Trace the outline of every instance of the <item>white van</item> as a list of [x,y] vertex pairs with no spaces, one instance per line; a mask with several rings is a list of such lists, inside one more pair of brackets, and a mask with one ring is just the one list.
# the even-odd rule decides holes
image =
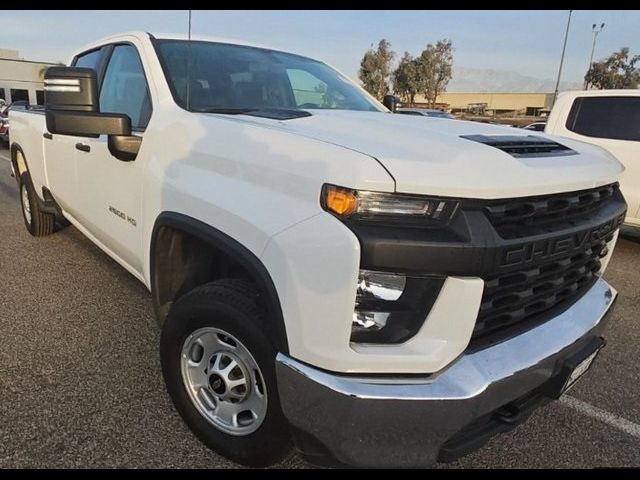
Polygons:
[[628,210],[625,223],[640,227],[640,89],[633,90],[606,90],[572,91],[561,94],[556,101],[546,126],[545,133],[579,140],[603,147],[616,157],[626,168],[620,179],[621,189],[628,203]]

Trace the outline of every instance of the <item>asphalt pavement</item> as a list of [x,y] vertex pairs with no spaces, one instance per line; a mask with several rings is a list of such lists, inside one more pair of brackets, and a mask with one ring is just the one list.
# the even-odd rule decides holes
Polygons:
[[[163,386],[158,357],[158,328],[154,320],[150,296],[146,288],[71,226],[41,240],[30,236],[24,228],[15,181],[10,175],[7,150],[0,149],[0,467],[181,467],[200,468],[236,466],[203,446],[190,432],[175,411]],[[603,467],[640,466],[640,353],[640,236],[636,234],[621,238],[605,276],[621,293],[607,333],[608,344],[591,369],[565,399],[539,409],[527,422],[508,433],[493,438],[485,447],[457,462],[437,467]],[[305,463],[294,454],[280,467],[306,467]]]

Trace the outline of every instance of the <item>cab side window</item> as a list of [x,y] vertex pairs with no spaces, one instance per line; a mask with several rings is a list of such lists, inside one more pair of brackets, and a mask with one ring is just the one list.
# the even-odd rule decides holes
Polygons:
[[152,110],[148,87],[141,61],[136,48],[131,45],[116,45],[111,56],[104,76],[100,93],[100,111],[105,112],[127,114],[131,119],[132,130],[144,130],[149,122]]
[[566,121],[566,128],[573,132],[590,137],[632,141],[640,141],[640,97],[606,96],[600,97],[580,97],[576,98]]

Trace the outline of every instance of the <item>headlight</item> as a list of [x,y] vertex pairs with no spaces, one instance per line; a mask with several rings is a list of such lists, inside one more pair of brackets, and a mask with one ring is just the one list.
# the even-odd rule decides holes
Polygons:
[[453,216],[459,203],[454,200],[433,198],[429,197],[394,193],[386,193],[356,190],[325,184],[322,191],[321,202],[322,207],[329,212],[344,220],[358,220],[368,222],[378,222],[410,225],[418,227],[423,226],[430,226],[434,227],[446,225]]

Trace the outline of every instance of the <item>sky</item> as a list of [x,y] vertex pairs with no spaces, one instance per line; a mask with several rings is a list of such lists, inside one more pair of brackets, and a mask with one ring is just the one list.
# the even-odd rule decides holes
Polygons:
[[[568,10],[538,11],[445,11],[330,11],[204,11],[194,10],[192,14],[192,33],[246,40],[288,50],[328,62],[350,76],[356,77],[362,53],[382,38],[389,39],[398,59],[405,50],[417,56],[429,43],[449,37],[454,43],[454,67],[507,70],[542,79],[556,79],[568,14]],[[23,59],[66,62],[74,50],[103,36],[129,30],[187,33],[187,10],[154,11],[18,11],[4,10],[0,16],[0,48],[18,49]],[[630,47],[632,54],[640,54],[640,11],[598,11],[576,10],[572,16],[562,80],[580,83],[588,66],[593,36],[591,30],[593,23],[606,23],[604,30],[598,37],[595,59],[599,59],[624,46]]]

